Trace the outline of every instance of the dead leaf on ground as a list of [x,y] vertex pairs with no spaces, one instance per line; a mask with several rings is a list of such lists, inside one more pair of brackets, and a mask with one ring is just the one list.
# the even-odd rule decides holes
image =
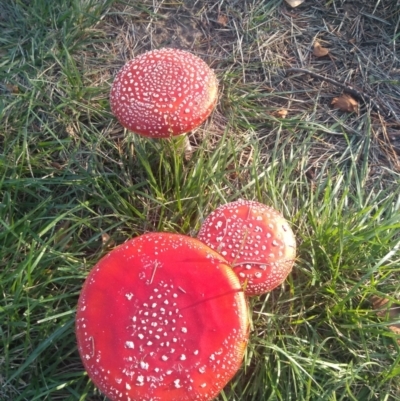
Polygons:
[[19,93],[19,87],[16,85],[9,84],[5,84],[5,86],[7,90],[8,91],[13,94],[15,94]]
[[285,0],[287,4],[291,6],[293,8],[294,8],[302,4],[305,0]]
[[[389,325],[389,329],[393,332],[398,335],[400,335],[400,327],[399,329],[398,325],[396,325],[392,326],[394,325],[390,326]],[[397,339],[397,341],[400,345],[400,339]]]
[[358,102],[352,97],[350,95],[344,94],[339,97],[334,98],[330,104],[334,107],[332,108],[338,109],[342,111],[351,113],[352,112],[358,112],[359,108]]
[[217,20],[218,24],[223,25],[221,26],[226,27],[228,23],[228,18],[227,16],[223,14],[219,14]]
[[287,114],[288,114],[288,110],[284,109],[280,109],[280,110],[275,111],[271,114],[274,116],[280,118],[286,118]]
[[[400,303],[393,303],[395,302],[390,303],[388,299],[373,295],[375,296],[371,296],[372,307],[376,310],[378,316],[383,317],[387,315],[389,320],[398,320],[400,317]],[[399,328],[400,328],[400,324],[393,324]]]
[[274,89],[268,86],[264,85],[260,88],[263,88],[261,89],[267,92],[273,92],[274,90]]
[[313,55],[316,57],[323,57],[329,54],[329,50],[326,48],[322,47],[320,43],[317,40],[314,44],[313,49]]
[[49,164],[54,168],[58,170],[63,170],[64,166],[63,168],[63,165],[57,162],[54,161]]
[[71,125],[67,125],[65,131],[66,129],[67,134],[69,134],[71,136],[75,137],[77,133],[76,132],[75,128]]
[[[400,303],[392,303],[386,298],[373,295],[370,299],[373,307],[379,317],[384,318],[386,317],[389,321],[398,320],[400,319]],[[387,327],[396,334],[400,334],[400,323],[395,323]],[[400,343],[400,339],[398,339],[398,343]]]

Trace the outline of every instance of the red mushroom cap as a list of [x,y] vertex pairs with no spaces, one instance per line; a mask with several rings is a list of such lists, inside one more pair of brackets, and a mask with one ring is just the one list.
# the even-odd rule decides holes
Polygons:
[[223,257],[196,239],[177,234],[151,233],[133,239],[116,248],[98,262],[86,279],[79,299],[76,320],[76,331],[79,353],[90,378],[111,400],[126,401],[204,401],[213,399],[239,368],[248,338],[248,318],[245,297],[238,279]]
[[110,99],[112,111],[124,127],[134,132],[148,137],[163,138],[187,133],[200,125],[209,116],[217,101],[218,84],[215,74],[203,60],[188,52],[176,49],[166,48],[165,49],[149,51],[136,57],[127,63],[118,73],[112,86]]
[[201,227],[198,238],[213,249],[217,250],[231,265],[244,286],[247,295],[257,295],[270,291],[283,282],[292,269],[296,253],[296,244],[294,234],[287,222],[281,214],[272,208],[258,202],[243,200],[226,204],[218,208],[208,216]]

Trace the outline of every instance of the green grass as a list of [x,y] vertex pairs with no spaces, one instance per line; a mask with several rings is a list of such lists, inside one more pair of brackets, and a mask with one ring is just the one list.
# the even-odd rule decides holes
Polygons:
[[[229,27],[215,27],[213,2],[160,2],[156,11],[151,2],[70,0],[59,2],[48,0],[0,0],[0,398],[5,401],[64,400],[104,400],[85,374],[77,351],[74,329],[75,308],[81,287],[90,269],[112,245],[148,231],[170,231],[195,236],[203,219],[218,205],[241,198],[256,200],[277,208],[290,221],[298,241],[298,257],[292,274],[281,288],[251,300],[251,334],[243,366],[217,399],[221,401],[298,400],[400,400],[399,372],[399,346],[387,320],[374,313],[370,300],[373,295],[399,300],[400,240],[400,206],[399,173],[380,147],[375,118],[368,110],[357,116],[333,112],[327,107],[326,90],[295,80],[290,85],[281,72],[301,39],[294,26],[292,35],[284,32],[281,1],[243,1],[245,12],[221,1],[218,6],[229,18]],[[191,159],[186,162],[176,141],[152,141],[121,130],[109,111],[108,93],[114,72],[133,51],[123,47],[120,34],[134,23],[144,42],[134,41],[138,53],[150,43],[144,27],[163,20],[160,16],[190,13],[199,20],[206,15],[216,35],[205,52],[202,40],[193,47],[215,68],[221,83],[221,98],[216,112],[200,131],[203,136]],[[281,107],[291,111],[286,119],[278,119],[271,114]],[[331,14],[333,2],[317,3]]]

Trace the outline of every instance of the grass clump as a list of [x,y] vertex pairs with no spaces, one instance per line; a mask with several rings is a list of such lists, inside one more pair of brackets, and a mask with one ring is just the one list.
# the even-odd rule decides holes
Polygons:
[[[74,331],[75,306],[83,281],[91,268],[110,248],[146,231],[168,231],[196,235],[203,219],[219,204],[243,198],[256,200],[281,210],[292,225],[298,240],[298,258],[292,274],[281,288],[251,300],[251,335],[243,367],[217,399],[222,400],[400,400],[398,381],[399,337],[390,327],[399,323],[397,318],[388,320],[389,313],[377,314],[373,297],[388,299],[390,306],[398,301],[400,202],[398,159],[396,151],[398,85],[393,84],[393,69],[398,68],[396,24],[400,17],[397,9],[387,2],[364,5],[360,12],[344,2],[322,2],[292,10],[280,1],[215,2],[211,1],[157,2],[68,0],[61,3],[48,0],[0,1],[0,152],[0,292],[0,400],[104,400],[85,375],[77,352]],[[180,47],[198,54],[216,70],[221,86],[220,102],[210,121],[189,137],[195,150],[189,161],[184,159],[175,141],[152,141],[123,131],[109,113],[108,93],[114,72],[129,58],[147,49],[165,46]],[[380,115],[363,103],[359,114],[345,114],[330,108],[330,100],[338,94],[338,87],[311,77],[285,75],[287,67],[302,67],[343,81],[354,68],[355,58],[362,72],[351,76],[354,83],[379,96],[382,107],[391,110],[391,117]],[[316,35],[329,44],[335,59],[314,60],[310,48]],[[275,113],[283,108],[289,112],[284,119]],[[356,39],[356,45],[343,38]],[[373,66],[367,58],[378,60]]]

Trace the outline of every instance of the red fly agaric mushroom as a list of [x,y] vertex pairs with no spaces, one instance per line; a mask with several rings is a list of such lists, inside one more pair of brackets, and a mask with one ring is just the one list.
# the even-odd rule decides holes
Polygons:
[[200,125],[209,116],[217,101],[218,84],[215,74],[203,60],[188,52],[170,48],[146,52],[136,57],[127,63],[118,73],[112,86],[110,99],[112,111],[122,125],[133,132],[149,137],[162,138],[174,136],[189,132]]
[[79,299],[76,318],[76,332],[79,353],[90,378],[111,400],[126,401],[204,401],[213,399],[239,368],[248,338],[248,319],[245,297],[238,279],[223,257],[196,239],[177,234],[161,233],[150,233],[135,238],[116,248],[98,262],[86,279]]
[[247,295],[257,295],[270,291],[283,282],[291,270],[294,263],[296,252],[296,244],[294,234],[287,222],[281,214],[272,208],[254,201],[238,200],[238,201],[226,204],[218,208],[207,217],[199,231],[198,238],[213,249],[218,251],[231,265],[244,286]]

